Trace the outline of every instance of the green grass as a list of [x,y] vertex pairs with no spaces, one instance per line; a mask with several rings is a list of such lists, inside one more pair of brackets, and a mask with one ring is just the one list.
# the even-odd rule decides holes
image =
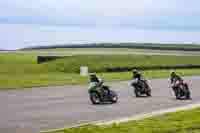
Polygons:
[[[81,55],[76,56],[68,57],[64,59],[61,59],[42,64],[37,64],[36,59],[38,53],[30,53],[24,52],[26,53],[20,52],[22,53],[0,53],[0,89],[28,88],[32,87],[41,86],[54,86],[70,84],[87,84],[87,77],[82,77],[78,74],[79,72],[79,66],[84,65],[90,66],[89,67],[90,72],[98,72],[98,74],[108,82],[115,81],[129,80],[131,77],[131,73],[127,72],[113,73],[105,73],[106,68],[121,67],[143,66],[164,65],[188,65],[186,64],[200,65],[200,61],[198,56],[192,57],[187,56],[183,57],[173,56],[152,56],[136,55],[138,56],[130,55],[85,55],[79,56]],[[149,78],[166,78],[169,74],[168,70],[159,70],[154,71],[148,71],[144,72],[145,76]],[[180,70],[177,70],[177,72],[183,75],[200,75],[200,69],[193,69],[189,70],[184,69]]]
[[[109,82],[114,81],[119,81],[130,80],[132,76],[132,73],[130,72],[120,72],[118,73],[98,73],[98,75],[104,79]],[[149,79],[160,78],[169,78],[169,75],[171,70],[150,70],[146,71],[143,71],[142,73],[144,76],[145,77]],[[176,71],[179,75],[183,76],[200,75],[200,69],[177,69]]]
[[79,84],[83,84],[87,83],[87,79],[84,77],[79,76],[78,74],[58,73],[41,73],[39,74],[21,74],[11,75],[3,74],[5,75],[0,75],[0,89],[19,89],[35,87],[55,86],[65,85],[68,84],[72,85]]
[[200,116],[199,118],[200,112],[200,108],[196,109],[195,109],[188,111],[182,111],[177,113],[171,113],[154,117],[148,118],[143,120],[126,122],[127,123],[116,124],[105,126],[95,126],[91,125],[82,127],[76,128],[67,129],[54,132],[48,132],[51,133],[200,133]]
[[[19,74],[13,75],[1,74],[0,77],[0,89],[12,89],[21,88],[19,89],[27,88],[43,86],[53,86],[68,85],[88,84],[88,79],[87,77],[83,77],[78,74],[70,73],[61,73],[57,72],[57,73],[50,72],[50,73],[30,74]],[[129,72],[122,72],[118,73],[97,73],[99,77],[103,78],[106,82],[121,81],[130,80],[131,78],[131,73]],[[152,78],[168,78],[169,76],[169,70],[157,70],[153,71],[145,71],[143,72],[145,76],[146,77],[151,79]],[[177,70],[178,73],[185,76],[194,75],[200,75],[200,69],[190,69],[192,70],[185,69],[184,69]]]

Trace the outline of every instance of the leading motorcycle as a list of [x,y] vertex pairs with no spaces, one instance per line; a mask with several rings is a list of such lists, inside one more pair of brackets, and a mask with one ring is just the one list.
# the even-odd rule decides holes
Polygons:
[[117,93],[113,90],[111,90],[109,86],[107,86],[103,85],[103,81],[102,81],[97,89],[90,89],[89,92],[89,96],[92,103],[93,104],[109,103],[116,103],[118,101],[118,97]]

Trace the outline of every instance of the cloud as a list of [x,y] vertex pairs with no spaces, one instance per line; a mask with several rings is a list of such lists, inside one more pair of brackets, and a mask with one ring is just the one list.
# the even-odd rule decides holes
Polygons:
[[0,50],[1,48],[10,49],[21,48],[30,46],[43,45],[63,44],[80,43],[91,43],[96,42],[94,43],[107,42],[117,43],[124,42],[145,42],[150,43],[148,42],[155,43],[196,43],[200,42],[200,31],[186,31],[164,30],[154,30],[144,29],[146,30],[137,29],[114,27],[116,28],[100,27],[79,27],[57,26],[49,26],[33,25],[11,24],[0,24],[0,36],[1,34],[0,42],[4,45],[0,45]]
[[200,6],[200,1],[196,0],[165,0],[167,1],[159,0],[83,0],[42,0],[38,1],[34,0],[0,0],[0,22],[21,23],[35,23],[39,24],[66,25],[112,25],[125,25],[139,27],[145,26],[148,27],[148,25],[154,27],[155,25],[160,26],[169,26],[174,25],[177,27],[180,23],[180,26],[199,26],[199,19],[200,11],[199,4]]
[[[199,9],[200,1],[198,0],[0,0],[0,36],[1,34],[0,42],[6,45],[1,45],[0,47],[13,48],[17,48],[31,45],[32,43],[37,44],[40,42],[48,42],[47,44],[75,42],[121,42],[175,42],[179,43],[186,42],[200,42],[199,36],[200,34],[200,7]],[[50,24],[50,27],[46,26]]]

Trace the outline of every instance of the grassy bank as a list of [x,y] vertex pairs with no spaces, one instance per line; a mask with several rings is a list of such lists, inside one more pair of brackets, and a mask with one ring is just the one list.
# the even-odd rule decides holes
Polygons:
[[63,59],[58,59],[58,60],[43,64],[47,69],[51,71],[71,73],[79,73],[80,66],[88,66],[91,73],[92,72],[108,72],[108,69],[119,68],[143,67],[166,66],[185,65],[200,65],[200,56],[171,56],[151,55],[153,56],[145,55],[78,55],[74,56],[70,56]]
[[[136,66],[134,67],[161,65],[200,65],[199,56],[186,56],[182,57],[176,56],[156,56],[134,55],[84,55],[80,56],[80,55],[68,57],[67,58],[49,62],[42,64],[37,64],[36,58],[38,54],[34,53],[5,53],[0,55],[0,89],[26,88],[40,86],[53,86],[71,84],[87,84],[87,77],[82,77],[78,74],[80,66],[85,65],[89,66],[90,72],[98,72],[99,75],[107,81],[116,81],[129,80],[132,74],[128,72],[110,73],[105,72],[107,68],[122,67],[129,67]],[[153,71],[145,71],[144,75],[149,78],[161,78],[168,77],[169,73],[169,70],[157,70]],[[182,75],[200,75],[200,69],[181,69],[176,71]]]
[[116,125],[115,124],[107,126],[88,126],[77,128],[68,129],[62,130],[55,132],[48,132],[51,133],[103,133],[152,133],[199,133],[200,131],[200,116],[199,118],[200,112],[200,108],[196,109],[195,109],[188,111],[184,111],[176,113],[170,113],[165,115],[149,118],[143,120],[137,121],[133,121]]

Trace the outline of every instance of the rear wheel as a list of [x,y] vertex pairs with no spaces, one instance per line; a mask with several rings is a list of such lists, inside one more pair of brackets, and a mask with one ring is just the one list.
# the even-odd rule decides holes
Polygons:
[[93,105],[94,104],[100,104],[101,100],[100,101],[100,96],[96,93],[98,92],[91,92],[90,95],[90,99]]
[[177,100],[181,99],[181,98],[178,94],[176,97]]
[[190,93],[187,93],[186,95],[186,99],[191,99]]
[[190,90],[188,89],[186,89],[186,93],[185,96],[186,94],[186,99],[191,99]]
[[118,96],[116,92],[112,91],[110,91],[111,95],[110,93],[111,97],[111,101],[112,103],[116,103],[118,100]]

